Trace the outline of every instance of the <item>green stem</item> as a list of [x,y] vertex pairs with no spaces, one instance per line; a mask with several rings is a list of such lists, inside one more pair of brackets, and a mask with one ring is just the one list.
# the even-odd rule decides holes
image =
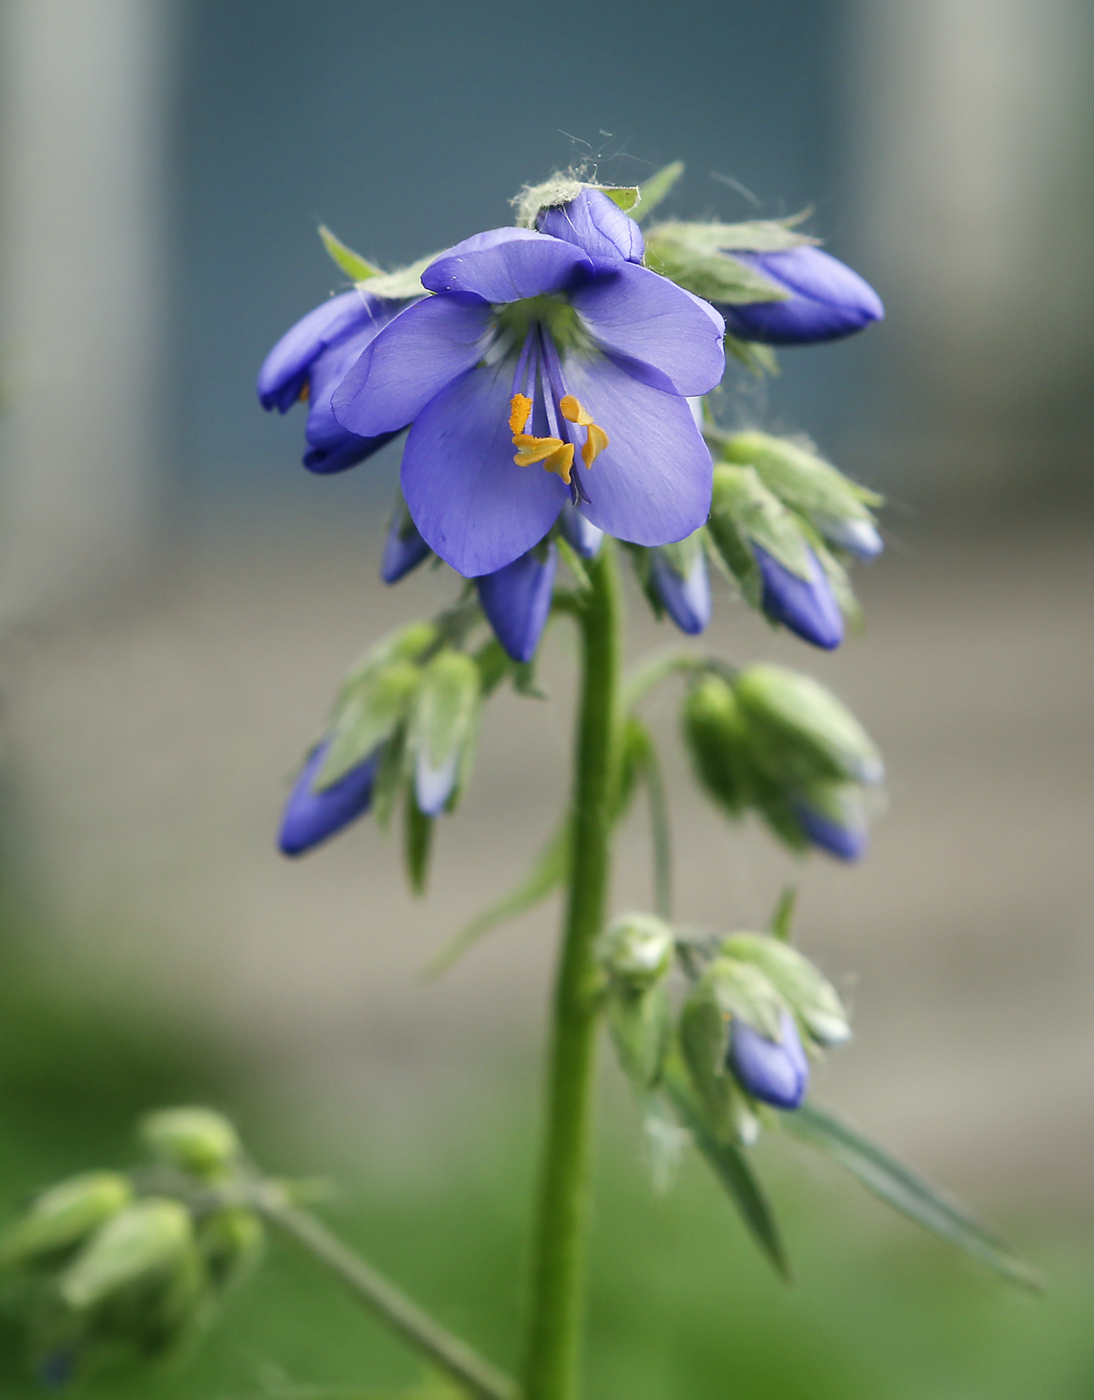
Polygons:
[[606,539],[599,555],[587,568],[591,587],[574,610],[582,639],[582,680],[575,760],[568,895],[562,954],[556,982],[547,1102],[547,1121],[533,1248],[532,1296],[524,1379],[524,1400],[570,1400],[575,1390],[580,1337],[591,1130],[590,1125],[598,1012],[594,941],[605,921],[610,866],[611,808],[618,736],[621,602],[617,567],[611,542]]
[[274,1188],[261,1190],[254,1201],[264,1216],[332,1272],[362,1301],[421,1353],[480,1400],[516,1400],[516,1383],[479,1355],[470,1347],[438,1324],[400,1290],[347,1247],[314,1216],[288,1202],[281,1191]]

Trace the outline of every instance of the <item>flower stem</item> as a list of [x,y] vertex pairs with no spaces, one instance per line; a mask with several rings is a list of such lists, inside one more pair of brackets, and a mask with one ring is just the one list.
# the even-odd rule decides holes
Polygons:
[[572,842],[563,946],[555,989],[547,1100],[547,1119],[534,1238],[530,1321],[525,1361],[524,1400],[570,1400],[575,1391],[580,1337],[591,1130],[590,1125],[597,1025],[597,980],[593,944],[604,923],[610,871],[611,805],[616,766],[621,640],[621,601],[617,566],[612,543],[606,539],[598,557],[587,567],[591,588],[580,595],[582,605],[574,610],[582,639],[582,677],[574,771]]
[[305,1249],[345,1284],[361,1300],[422,1354],[479,1400],[516,1400],[517,1384],[463,1342],[438,1324],[398,1288],[347,1247],[312,1214],[291,1204],[279,1189],[263,1189],[255,1195],[255,1203],[268,1220]]

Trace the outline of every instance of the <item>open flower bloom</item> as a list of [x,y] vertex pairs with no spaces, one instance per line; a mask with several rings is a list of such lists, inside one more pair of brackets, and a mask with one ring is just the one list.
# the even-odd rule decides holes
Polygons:
[[730,255],[756,270],[788,294],[785,300],[721,306],[729,332],[740,339],[778,345],[808,344],[840,339],[884,318],[884,308],[875,290],[848,266],[813,245],[803,245],[770,253],[734,251]]
[[326,789],[316,790],[314,786],[329,748],[329,741],[324,741],[314,749],[298,776],[283,813],[279,841],[280,851],[289,856],[300,855],[334,835],[369,810],[372,800],[373,790],[380,759],[380,749],[375,750],[367,759]]
[[782,1109],[790,1110],[798,1108],[804,1099],[809,1082],[809,1065],[794,1018],[789,1012],[784,1011],[781,1020],[779,1041],[770,1040],[738,1018],[733,1019],[727,1064],[744,1090],[754,1098]]
[[686,634],[697,635],[709,624],[712,607],[708,567],[704,552],[698,548],[694,553],[684,575],[678,573],[675,561],[660,551],[655,551],[651,564],[651,582],[666,610],[677,626]]
[[704,523],[710,505],[712,462],[685,398],[710,391],[723,374],[722,320],[709,306],[659,275],[623,259],[595,260],[574,243],[528,229],[504,228],[475,235],[436,259],[421,278],[435,294],[398,315],[365,349],[333,395],[334,416],[347,431],[372,439],[412,423],[402,462],[402,487],[412,518],[429,547],[465,577],[495,573],[541,542],[568,501],[593,525],[625,540],[649,546],[680,540]]
[[557,548],[552,544],[544,550],[534,549],[494,573],[479,577],[477,587],[480,604],[498,639],[511,659],[521,664],[530,662],[534,656],[551,608],[553,585],[557,564]]
[[810,577],[804,578],[791,571],[760,546],[752,542],[752,550],[762,577],[762,609],[771,620],[782,624],[806,641],[829,651],[839,646],[844,637],[844,622],[839,605],[825,574],[811,549],[808,554]]
[[258,375],[257,392],[263,408],[284,413],[301,400],[309,403],[305,433],[308,449],[302,461],[313,473],[328,474],[344,470],[367,458],[392,438],[399,429],[365,437],[348,431],[334,419],[330,401],[349,367],[378,334],[409,302],[378,299],[359,287],[332,298],[307,314],[278,341],[267,357]]

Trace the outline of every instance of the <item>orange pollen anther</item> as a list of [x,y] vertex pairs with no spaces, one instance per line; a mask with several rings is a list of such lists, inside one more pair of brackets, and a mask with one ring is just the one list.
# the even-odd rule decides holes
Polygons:
[[591,415],[573,395],[566,395],[560,400],[559,407],[566,420],[587,428],[586,441],[582,448],[582,458],[587,469],[591,467],[595,458],[610,444],[606,431],[594,422]]
[[307,402],[310,397],[310,381],[306,379],[301,388],[297,402]]
[[533,400],[523,394],[517,393],[511,399],[509,423],[510,430],[514,435],[523,434],[532,412]]
[[557,473],[565,484],[569,485],[574,455],[574,446],[554,437],[538,437],[519,433],[514,435],[513,442],[518,449],[514,459],[516,465],[525,466],[541,461],[546,471]]

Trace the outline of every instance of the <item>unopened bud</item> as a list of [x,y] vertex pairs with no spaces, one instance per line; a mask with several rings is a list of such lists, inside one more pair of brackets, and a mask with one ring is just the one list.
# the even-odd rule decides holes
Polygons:
[[193,1232],[189,1213],[178,1201],[149,1196],[131,1205],[100,1228],[90,1239],[60,1279],[59,1290],[64,1301],[73,1309],[85,1311],[122,1289],[169,1275],[193,1247]]
[[11,1224],[0,1238],[0,1267],[24,1267],[48,1260],[76,1247],[102,1225],[123,1210],[132,1199],[133,1189],[130,1180],[116,1172],[94,1172],[80,1175],[60,1183],[37,1197],[23,1216]]
[[459,784],[461,764],[474,733],[479,712],[481,678],[479,668],[471,657],[462,652],[443,650],[424,669],[416,700],[411,729],[411,745],[415,752],[415,794],[419,810],[427,816],[436,816],[445,808]]
[[721,946],[725,954],[740,961],[752,963],[762,971],[805,1027],[814,1041],[823,1046],[838,1044],[849,1038],[850,1030],[846,1012],[833,986],[807,958],[786,943],[774,937],[750,933],[738,933],[727,938]]
[[200,1218],[196,1228],[197,1245],[206,1265],[210,1281],[221,1291],[233,1285],[248,1273],[260,1259],[264,1244],[264,1230],[260,1219],[253,1211],[241,1206],[233,1206],[214,1211]]
[[654,915],[637,913],[622,916],[607,929],[599,941],[598,953],[601,964],[612,981],[631,991],[640,992],[661,980],[671,968],[675,944],[674,935],[668,924]]
[[710,797],[734,817],[741,816],[749,802],[751,785],[749,758],[749,737],[747,723],[730,684],[719,675],[707,674],[690,689],[684,699],[681,717],[685,740],[699,781]]
[[239,1155],[241,1147],[235,1128],[227,1118],[213,1110],[201,1107],[184,1107],[155,1112],[143,1120],[139,1129],[142,1139],[156,1157],[170,1165],[200,1176],[214,1176],[229,1170]]

